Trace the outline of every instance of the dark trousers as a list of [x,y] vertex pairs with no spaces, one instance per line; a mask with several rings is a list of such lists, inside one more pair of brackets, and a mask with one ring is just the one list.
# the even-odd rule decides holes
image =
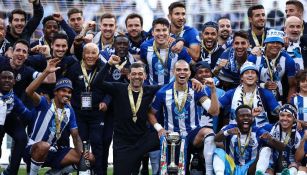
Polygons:
[[27,144],[27,134],[26,134],[24,126],[19,118],[15,116],[7,116],[4,126],[4,132],[2,129],[1,136],[1,146],[5,132],[6,133],[13,138],[14,143],[12,143],[11,157],[10,160],[9,168],[5,173],[12,175],[17,175],[18,173],[19,168],[21,159]]
[[151,151],[159,149],[159,140],[158,136],[156,132],[147,132],[142,136],[134,143],[125,144],[120,138],[116,138],[116,136],[114,136],[113,143],[114,169],[114,175],[130,175],[134,169],[143,157],[144,155],[150,151]]
[[107,175],[108,161],[109,152],[109,148],[111,144],[113,135],[113,120],[111,112],[109,112],[107,116],[104,119],[104,129],[103,134],[104,132],[103,139],[103,149],[102,162],[103,174]]
[[103,141],[103,133],[104,123],[103,121],[104,113],[100,111],[85,111],[77,110],[76,113],[77,117],[77,121],[79,133],[80,136],[83,141],[89,141],[92,149],[92,151],[95,157],[95,164],[93,168],[96,175],[103,175],[102,162],[103,144],[102,139]]

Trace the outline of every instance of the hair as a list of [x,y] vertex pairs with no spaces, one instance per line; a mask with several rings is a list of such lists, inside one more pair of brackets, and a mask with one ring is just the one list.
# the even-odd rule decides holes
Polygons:
[[23,39],[19,39],[14,43],[13,48],[14,51],[15,49],[17,44],[20,43],[27,46],[29,51],[30,46],[29,42],[27,40]]
[[168,8],[169,12],[169,14],[172,14],[174,8],[181,7],[185,9],[186,7],[184,3],[182,2],[176,1],[178,2],[174,2],[170,4]]
[[219,31],[219,27],[217,23],[212,21],[210,21],[205,23],[204,23],[202,27],[202,32],[204,32],[204,31],[207,27],[211,27],[215,29],[217,33]]
[[239,110],[245,108],[250,110],[251,112],[252,110],[252,108],[248,105],[243,104],[243,105],[238,106],[235,111],[236,117],[238,114]]
[[152,28],[153,28],[158,24],[165,25],[168,29],[170,26],[170,25],[169,21],[165,18],[158,18],[154,20],[153,20],[152,24]]
[[290,0],[286,2],[286,5],[293,5],[297,7],[301,12],[304,12],[304,7],[302,3],[303,2],[301,2],[297,0]]
[[73,14],[80,13],[82,17],[83,13],[83,11],[77,8],[73,8],[71,9],[67,12],[68,19],[69,18],[71,18],[69,17]]
[[25,11],[21,9],[15,9],[12,11],[11,12],[9,15],[9,22],[11,23],[13,19],[13,15],[16,14],[20,14],[24,16],[26,21],[27,19],[27,15]]
[[217,23],[219,23],[219,21],[225,19],[231,21],[229,17],[225,16],[221,16],[223,17],[218,18]]
[[68,36],[66,34],[62,33],[58,33],[56,34],[55,34],[52,41],[53,44],[55,40],[60,39],[65,39],[68,45]]
[[[48,21],[54,20],[55,21],[53,17],[54,16],[48,15],[50,16],[46,16],[45,19],[44,17],[42,22],[43,26],[44,28],[46,24]],[[58,25],[59,26],[58,22],[56,21]]]
[[253,11],[256,10],[260,9],[264,9],[264,6],[262,5],[256,5],[249,7],[247,13],[248,17],[252,17],[253,15]]
[[114,18],[115,20],[115,24],[116,22],[116,16],[114,14],[110,13],[106,13],[102,15],[100,19],[100,23],[103,19],[108,18]]
[[307,69],[303,69],[305,70],[300,70],[296,75],[295,77],[297,82],[298,82],[302,81],[307,80]]
[[129,68],[129,73],[130,73],[132,68],[143,68],[145,73],[145,68],[146,68],[144,63],[140,62],[135,62],[131,64]]
[[240,37],[245,39],[248,40],[249,40],[248,33],[245,31],[242,30],[240,31],[235,32],[233,36],[233,40],[235,40],[236,37]]
[[142,16],[136,13],[132,13],[130,14],[126,17],[125,22],[126,27],[127,27],[127,23],[128,19],[139,18],[140,20],[141,26],[143,26],[143,20]]
[[[90,42],[92,43],[88,43],[84,45],[83,50],[84,51],[86,49],[90,47],[94,48],[97,52],[98,55],[99,53],[99,49],[97,45],[97,44]],[[85,52],[83,52],[83,53],[84,53]]]
[[129,42],[129,40],[128,36],[121,32],[119,32],[118,35],[114,36],[114,44],[116,42],[118,38],[126,38]]

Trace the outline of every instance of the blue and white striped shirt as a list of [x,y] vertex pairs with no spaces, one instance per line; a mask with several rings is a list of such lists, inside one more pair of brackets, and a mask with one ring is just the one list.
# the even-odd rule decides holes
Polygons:
[[[42,141],[48,142],[51,145],[55,145],[57,140],[56,135],[55,113],[54,105],[53,104],[49,104],[47,100],[44,96],[41,96],[40,104],[36,107],[36,112],[37,118],[34,124],[34,126],[29,140],[28,145],[32,145],[37,142]],[[66,105],[65,104],[64,109],[58,109],[58,116],[61,116],[62,110],[65,110],[64,116],[61,123],[60,124],[61,128],[60,130],[61,134],[62,134],[64,130],[69,129],[69,130],[77,128],[76,120],[74,111],[73,111],[72,107]]]
[[[192,85],[189,81],[188,86],[188,94],[186,102],[181,112],[177,108],[174,99],[174,82],[171,83],[163,87],[158,91],[152,104],[152,108],[157,111],[163,109],[164,113],[164,126],[166,130],[170,131],[179,132],[181,136],[186,136],[189,132],[198,127],[200,127],[200,123],[198,114],[197,109],[197,102],[204,96],[206,96],[205,91],[197,92],[192,89]],[[182,91],[178,93],[178,102],[180,105],[184,94]]]

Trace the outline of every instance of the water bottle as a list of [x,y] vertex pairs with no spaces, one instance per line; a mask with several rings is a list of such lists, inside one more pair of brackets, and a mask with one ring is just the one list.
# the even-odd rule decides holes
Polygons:
[[90,161],[84,158],[84,153],[89,152],[90,148],[90,146],[87,141],[83,141],[83,155],[81,157],[79,164],[77,175],[92,175]]

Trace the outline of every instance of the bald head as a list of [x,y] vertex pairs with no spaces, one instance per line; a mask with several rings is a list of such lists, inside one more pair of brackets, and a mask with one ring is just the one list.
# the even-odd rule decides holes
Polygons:
[[296,16],[291,16],[287,18],[285,22],[285,26],[284,30],[289,39],[290,42],[294,42],[298,41],[301,35],[302,31],[303,21],[299,18]]
[[83,51],[83,61],[85,64],[86,68],[90,68],[94,66],[95,66],[97,59],[98,61],[99,55],[99,51],[98,46],[94,43],[88,43],[84,46]]

